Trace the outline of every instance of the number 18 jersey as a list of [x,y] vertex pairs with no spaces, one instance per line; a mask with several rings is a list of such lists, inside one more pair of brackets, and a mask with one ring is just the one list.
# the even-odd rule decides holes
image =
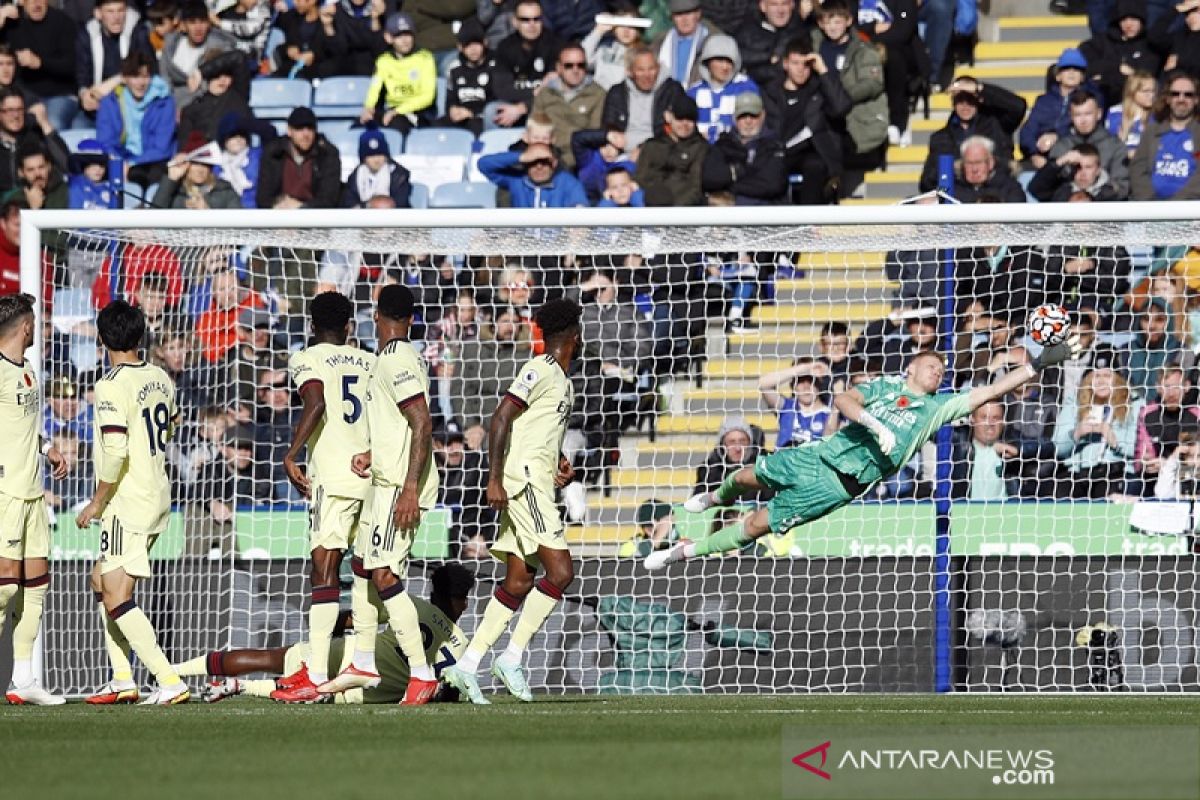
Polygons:
[[117,366],[95,384],[95,459],[97,477],[118,485],[104,516],[115,515],[127,529],[141,533],[159,533],[166,528],[170,512],[171,494],[165,465],[166,449],[179,415],[173,382],[161,368],[144,362]]

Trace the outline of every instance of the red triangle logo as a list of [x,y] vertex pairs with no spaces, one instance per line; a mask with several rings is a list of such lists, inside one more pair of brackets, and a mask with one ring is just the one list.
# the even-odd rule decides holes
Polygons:
[[[831,780],[831,774],[820,768],[825,766],[829,749],[831,745],[831,740],[824,743],[814,747],[805,752],[798,755],[792,759],[792,763],[826,780]],[[820,754],[820,767],[807,763],[807,759],[818,753]]]

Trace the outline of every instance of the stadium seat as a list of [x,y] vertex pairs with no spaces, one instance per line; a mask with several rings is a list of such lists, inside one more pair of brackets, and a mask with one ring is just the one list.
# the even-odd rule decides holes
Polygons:
[[501,129],[487,130],[482,133],[478,141],[477,152],[481,155],[485,155],[507,151],[514,143],[521,139],[524,133],[524,128],[513,128],[511,129]]
[[465,182],[443,184],[436,189],[429,206],[433,208],[496,208],[496,188],[493,184],[486,182]]
[[282,136],[286,135],[287,126],[285,120],[280,119],[272,121],[272,124],[278,135]]
[[332,141],[333,135],[350,129],[353,122],[352,120],[329,120],[323,119],[319,121],[319,132]]
[[69,151],[73,153],[77,150],[79,143],[87,139],[96,139],[96,130],[91,127],[86,129],[74,129],[59,131],[59,134],[67,146]]
[[336,76],[321,80],[315,87],[313,97],[313,109],[319,120],[336,119],[358,119],[364,104],[371,78],[367,76]]
[[429,207],[430,192],[428,187],[423,184],[415,182],[411,184],[410,207],[414,209],[425,209]]
[[438,75],[436,82],[436,93],[435,106],[438,118],[445,116],[446,112],[447,97],[448,93],[447,88],[447,80],[445,76]]
[[126,183],[124,188],[123,203],[123,208],[128,209],[135,209],[142,208],[145,203],[141,187],[136,184]]
[[277,120],[285,120],[295,107],[311,105],[313,89],[308,80],[276,78],[259,78],[251,81],[250,105],[256,116],[262,119]]
[[146,190],[144,199],[147,206],[150,206],[157,192],[159,184],[154,184]]
[[464,172],[469,159],[463,155],[420,155],[406,153],[395,159],[410,171],[412,181],[423,183],[432,191],[445,184],[461,182],[464,178]]
[[404,154],[423,155],[446,155],[461,156],[465,159],[469,158],[473,150],[475,140],[471,132],[460,128],[437,127],[414,130],[407,136]]

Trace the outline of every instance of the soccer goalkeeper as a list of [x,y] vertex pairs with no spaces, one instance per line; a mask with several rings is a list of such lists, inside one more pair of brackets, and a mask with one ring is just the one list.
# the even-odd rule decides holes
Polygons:
[[653,552],[642,562],[647,570],[660,570],[670,563],[738,549],[770,532],[781,533],[829,514],[865,493],[875,483],[897,472],[944,424],[968,415],[977,407],[1003,396],[1037,376],[1042,368],[1062,362],[1079,353],[1078,339],[1073,335],[1069,340],[1046,348],[1029,364],[1018,367],[992,383],[965,392],[937,394],[945,373],[944,358],[937,352],[922,352],[912,357],[903,376],[882,377],[836,396],[836,409],[851,422],[832,437],[760,457],[753,467],[746,467],[728,476],[716,490],[695,495],[684,503],[684,509],[697,514],[715,505],[729,505],[742,495],[766,489],[775,491],[775,498],[749,516],[742,525],[724,529],[698,541],[681,541],[670,549]]

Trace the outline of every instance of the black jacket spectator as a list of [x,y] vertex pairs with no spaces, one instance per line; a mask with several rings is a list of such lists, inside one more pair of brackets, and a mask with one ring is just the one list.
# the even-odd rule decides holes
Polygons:
[[760,87],[774,80],[779,72],[779,63],[783,57],[786,46],[792,40],[806,34],[807,28],[793,6],[789,19],[785,25],[777,27],[767,20],[759,8],[752,8],[746,15],[742,26],[736,30],[735,37],[742,59],[742,68]]
[[983,181],[976,183],[969,182],[959,171],[956,175],[954,187],[954,196],[962,203],[974,203],[985,201],[1011,203],[1026,203],[1027,199],[1025,192],[1018,181],[1009,174],[1007,168],[995,167]]
[[831,195],[829,182],[839,177],[842,171],[843,155],[840,135],[834,129],[833,120],[842,120],[852,107],[852,101],[845,89],[839,75],[832,69],[822,75],[812,73],[808,81],[794,90],[789,90],[783,77],[764,86],[762,95],[768,127],[778,132],[786,150],[786,168],[788,173],[805,176],[794,201],[803,204],[821,204]]
[[727,191],[733,193],[737,205],[781,204],[787,200],[788,175],[783,145],[773,133],[765,129],[756,137],[745,142],[735,130],[723,132],[706,154],[702,174],[702,188],[707,192]]
[[554,67],[563,42],[557,35],[545,30],[538,39],[528,43],[517,33],[512,34],[500,43],[495,54],[496,67],[494,77],[496,98],[507,103],[523,103],[528,109],[532,109],[534,90],[540,86],[544,75]]
[[596,15],[605,11],[605,3],[598,0],[540,0],[546,28],[564,41],[580,41],[594,28]]
[[[447,83],[446,107],[459,106],[469,110],[475,115],[466,123],[477,123],[476,136],[482,129],[483,123],[482,116],[486,104],[494,99],[496,67],[495,59],[486,54],[480,63],[467,63],[461,56],[458,63],[450,72]],[[447,117],[438,121],[440,125],[456,125]]]
[[700,0],[703,22],[714,29],[713,33],[734,32],[740,29],[748,16],[754,11],[757,4],[749,0]]
[[[1108,28],[1104,34],[1088,40],[1079,46],[1087,61],[1089,78],[1100,86],[1106,98],[1116,102],[1122,97],[1126,78],[1120,69],[1125,66],[1134,71],[1144,71],[1152,75],[1158,74],[1162,61],[1160,55],[1152,48],[1146,27],[1146,0],[1117,0]],[[1121,30],[1121,19],[1136,18],[1140,23],[1140,30],[1132,37],[1126,39]]]
[[908,126],[909,110],[908,101],[910,94],[916,95],[923,92],[930,74],[931,66],[928,52],[917,31],[918,5],[917,0],[890,0],[887,4],[891,11],[892,21],[886,31],[879,32],[875,21],[862,26],[862,30],[873,44],[884,49],[884,74],[885,88],[888,98],[890,124],[903,132]]
[[[114,36],[104,29],[98,19],[93,19],[80,27],[75,39],[75,65],[76,85],[81,88],[93,86],[119,73],[121,60],[132,52],[138,51],[143,52],[155,59],[155,52],[149,41],[147,29],[136,11],[128,9],[125,27],[120,35]],[[95,47],[103,54],[98,64],[93,55]]]
[[994,247],[976,247],[956,251],[956,295],[964,304],[976,299],[991,313],[999,315],[1021,314],[1045,301],[1041,287],[1044,282],[1045,268],[1043,251],[1030,246],[998,246]]
[[[602,128],[627,131],[630,113],[630,78],[609,88],[602,114]],[[673,79],[667,78],[655,88],[652,101],[652,121],[655,137],[663,132],[664,114],[672,105],[676,98],[685,94],[683,87]]]
[[[744,417],[730,416],[723,421],[717,436],[718,443],[709,454],[704,464],[697,468],[696,475],[695,493],[715,491],[729,475],[744,467],[753,465],[762,451],[765,440],[764,432],[757,426],[748,424]],[[738,431],[746,435],[750,440],[749,446],[735,448],[742,454],[740,459],[733,458],[725,443],[727,434]],[[775,494],[766,488],[759,492],[741,497],[744,502],[766,502]]]
[[1097,247],[1085,245],[1057,246],[1048,248],[1045,263],[1046,276],[1045,287],[1046,295],[1071,308],[1091,307],[1106,315],[1112,311],[1115,302],[1128,288],[1127,280],[1132,268],[1131,257],[1124,247]]
[[17,24],[6,28],[5,39],[14,52],[27,49],[36,54],[41,61],[39,68],[19,67],[18,77],[24,87],[40,98],[60,96],[74,96],[76,92],[76,53],[74,48],[63,44],[75,40],[77,33],[75,24],[63,11],[47,6],[44,16],[38,20],[31,19],[27,11],[23,10]]
[[1107,202],[1123,199],[1113,186],[1106,172],[1102,170],[1095,184],[1086,188],[1080,186],[1074,182],[1075,171],[1068,165],[1060,166],[1051,160],[1036,172],[1028,187],[1028,192],[1040,202],[1067,202],[1078,192],[1085,192],[1095,201]]
[[[0,121],[0,195],[7,193],[17,185],[19,163],[17,154],[24,149],[37,148],[47,152],[53,165],[62,173],[66,174],[69,151],[65,143],[55,131],[45,135],[32,116],[26,115],[25,121],[22,127],[15,131],[4,128]],[[15,90],[0,90],[0,105],[6,102],[5,95]]]
[[1185,24],[1175,24],[1183,22],[1177,12],[1162,13],[1149,31],[1148,37],[1151,46],[1165,59],[1172,55],[1176,57],[1175,70],[1181,70],[1191,75],[1200,75],[1200,30],[1194,32]]
[[[311,200],[304,202],[307,208],[334,208],[338,206],[340,188],[341,162],[337,149],[318,133],[312,152]],[[271,208],[283,192],[285,163],[291,160],[291,141],[286,137],[281,137],[264,146],[261,162],[256,198],[260,208]]]
[[297,62],[287,55],[288,48],[295,47],[302,53],[313,53],[313,62],[298,72],[298,77],[310,80],[314,78],[336,75],[343,49],[336,35],[328,36],[319,16],[314,12],[312,20],[293,8],[277,16],[275,26],[284,34],[284,41],[275,51],[276,77],[288,77]]
[[1006,169],[1014,154],[1014,134],[1024,117],[1028,105],[1024,99],[1002,87],[990,84],[978,84],[979,92],[965,92],[968,98],[962,103],[957,103],[946,125],[931,135],[928,154],[919,184],[920,191],[925,192],[937,187],[939,155],[952,155],[957,161],[962,143],[971,136],[979,135],[990,139],[995,145],[994,155],[998,168]]
[[378,18],[378,24],[374,26],[375,18],[371,13],[372,1],[368,0],[356,3],[351,0],[340,0],[334,20],[337,41],[333,47],[339,56],[337,74],[344,75],[371,75],[374,71],[376,58],[389,48],[384,38],[383,22],[392,4],[385,5],[384,17]]
[[[230,113],[242,119],[253,119],[253,113],[245,97],[234,87],[227,88],[219,94],[214,94],[211,86],[185,106],[181,112],[177,135],[179,141],[185,141],[193,130],[199,130],[208,141],[216,140],[220,120]],[[238,54],[230,54],[235,58],[239,58]]]

